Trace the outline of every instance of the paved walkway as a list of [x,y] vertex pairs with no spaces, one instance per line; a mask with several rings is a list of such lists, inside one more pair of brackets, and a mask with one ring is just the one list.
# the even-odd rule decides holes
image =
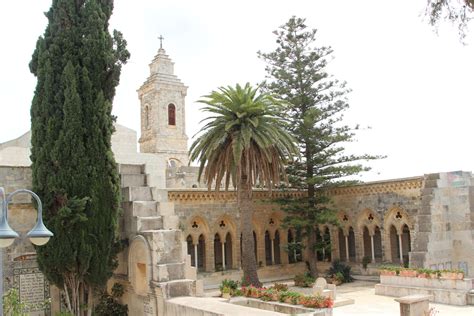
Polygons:
[[[369,279],[365,280],[356,280],[355,282],[343,284],[337,287],[337,297],[342,298],[355,299],[355,304],[338,307],[333,309],[333,316],[400,316],[399,303],[394,301],[395,297],[381,296],[374,293],[375,280]],[[474,306],[458,306],[430,303],[430,306],[437,312],[429,316],[474,316]],[[291,289],[308,294],[312,293],[312,288],[295,288],[291,286],[293,282],[289,280],[280,283],[285,283],[289,285]],[[214,296],[219,295],[219,291],[208,291],[207,296]],[[271,282],[264,285],[271,286]]]
[[[334,309],[333,316],[381,316],[400,316],[399,303],[394,301],[394,297],[380,296],[374,294],[374,288],[367,289],[358,290],[341,294],[336,295],[347,298],[351,298],[355,300],[355,304],[338,307]],[[474,316],[474,306],[458,306],[430,303],[430,307],[433,307],[436,312],[432,316]]]

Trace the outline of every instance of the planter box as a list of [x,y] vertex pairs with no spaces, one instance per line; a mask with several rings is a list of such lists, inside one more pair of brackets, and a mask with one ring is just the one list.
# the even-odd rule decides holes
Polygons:
[[380,270],[380,274],[382,277],[382,275],[386,276],[384,275],[389,276],[394,276],[398,275],[396,273],[396,271],[388,270]]
[[412,277],[392,276],[385,276],[381,275],[381,282],[375,286],[375,294],[380,295],[399,297],[416,294],[431,295],[433,296],[433,302],[453,305],[467,305],[469,292],[474,288],[474,279],[465,279],[461,280],[451,279],[436,279]]
[[400,275],[402,277],[417,277],[418,273],[416,270],[400,270],[399,276]]
[[333,316],[332,308],[321,308],[323,309],[308,308],[301,306],[297,306],[278,302],[262,301],[257,299],[238,297],[236,298],[232,298],[229,303],[237,305],[250,307],[252,308],[270,311],[291,315],[303,315],[326,316]]

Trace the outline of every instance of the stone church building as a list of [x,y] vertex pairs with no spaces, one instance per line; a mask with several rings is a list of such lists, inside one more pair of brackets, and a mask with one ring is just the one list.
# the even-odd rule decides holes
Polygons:
[[[174,73],[174,63],[161,47],[150,65],[150,75],[138,90],[141,114],[141,128],[139,140],[136,132],[118,124],[112,140],[114,154],[119,165],[122,184],[123,210],[120,226],[122,237],[129,239],[129,246],[119,257],[120,264],[111,282],[120,282],[127,290],[122,300],[129,305],[130,315],[165,315],[167,298],[186,295],[200,295],[204,288],[217,284],[224,278],[240,279],[241,237],[240,217],[236,207],[235,193],[207,191],[203,184],[197,182],[197,168],[188,166],[188,139],[185,132],[185,100],[187,88]],[[338,210],[340,226],[324,225],[318,226],[318,238],[322,246],[315,259],[310,257],[307,248],[288,252],[287,244],[298,242],[305,244],[298,231],[280,226],[285,214],[268,197],[265,191],[256,190],[253,229],[259,277],[265,280],[290,278],[306,269],[306,261],[317,260],[322,273],[335,258],[348,262],[356,273],[376,273],[376,264],[385,262],[440,269],[463,269],[468,276],[474,277],[474,178],[470,172],[457,171],[431,174],[416,177],[374,182],[329,190],[334,208]],[[59,291],[48,285],[37,268],[33,248],[23,237],[6,250],[3,262],[6,275],[5,287],[17,287],[23,300],[28,301],[52,296],[52,311],[60,310]],[[0,184],[9,192],[19,188],[31,188],[30,136],[29,132],[19,138],[0,144]],[[34,216],[30,198],[18,197],[10,207],[9,219],[13,228],[23,233],[33,226]],[[364,257],[372,261],[367,270],[360,268]],[[39,283],[21,282],[33,273]]]

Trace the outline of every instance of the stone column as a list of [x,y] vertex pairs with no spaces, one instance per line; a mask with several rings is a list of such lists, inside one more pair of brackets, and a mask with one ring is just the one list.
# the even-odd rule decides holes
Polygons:
[[274,239],[271,239],[271,260],[273,266],[275,263],[274,245]]
[[194,252],[195,262],[196,272],[198,268],[198,245],[196,244],[194,244]]
[[400,234],[398,234],[399,248],[400,259],[400,263],[403,265],[403,252],[402,239],[402,235]]
[[374,236],[372,235],[370,235],[371,243],[371,251],[372,259],[372,263],[375,263],[375,257],[374,242]]
[[215,263],[214,256],[215,258],[214,247],[214,240],[213,238],[209,238],[209,242],[206,242],[206,264],[205,262],[206,271],[210,272],[214,272],[215,270]]
[[347,263],[348,262],[350,261],[349,256],[349,248],[348,237],[347,235],[343,236],[345,237],[346,258]]
[[225,258],[226,258],[225,253],[225,242],[221,242],[221,247],[222,251],[221,249],[222,255],[222,265],[224,271],[226,269],[226,265]]

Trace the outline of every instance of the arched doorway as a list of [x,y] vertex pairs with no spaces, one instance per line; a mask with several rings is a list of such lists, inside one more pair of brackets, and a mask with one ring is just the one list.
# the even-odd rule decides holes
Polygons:
[[314,232],[315,236],[316,246],[316,260],[319,261],[323,261],[324,259],[324,252],[323,254],[324,246],[324,241],[320,231],[319,228],[316,228]]
[[339,246],[339,252],[340,260],[343,261],[348,261],[347,255],[345,254],[347,253],[346,248],[346,238],[345,236],[342,228],[339,228],[338,232]]
[[402,248],[403,262],[404,266],[408,267],[409,265],[409,253],[411,250],[411,244],[410,231],[408,225],[405,224],[402,228]]
[[382,242],[381,231],[379,227],[377,226],[375,226],[373,239],[374,241],[374,250],[375,258],[376,262],[381,262],[382,260],[383,255],[382,250]]
[[352,227],[350,227],[349,230],[348,240],[349,246],[349,260],[355,262],[356,260],[356,251],[355,236],[354,231]]
[[232,268],[233,264],[232,249],[232,238],[229,232],[228,232],[226,236],[225,245],[224,250],[225,248],[225,265],[227,269]]
[[394,225],[390,225],[390,240],[391,254],[391,258],[393,263],[400,263],[400,252],[398,236],[397,231]]
[[287,232],[288,238],[287,236],[288,244],[288,257],[289,263],[295,263],[296,261],[296,252],[291,245],[294,243],[293,233],[292,232],[290,228]]
[[275,264],[279,264],[281,263],[280,252],[280,235],[278,230],[275,231],[274,244],[274,250]]
[[332,249],[331,244],[331,240],[330,231],[328,227],[325,227],[324,233],[323,236],[324,247],[323,250],[323,261],[327,261],[330,262],[332,258],[331,249]]
[[191,256],[191,265],[195,267],[196,267],[195,254],[193,240],[191,235],[188,235],[186,239],[187,245],[187,254]]
[[198,257],[197,255],[198,263],[198,271],[204,271],[206,267],[205,262],[205,238],[203,234],[202,234],[199,236],[197,249],[198,251]]
[[370,258],[371,261],[372,259],[372,245],[371,238],[368,227],[364,225],[363,230],[363,241],[364,257]]
[[219,234],[216,233],[214,237],[214,261],[215,269],[216,271],[220,271],[224,270],[223,254],[222,250],[222,242]]
[[266,265],[272,265],[272,248],[270,235],[268,230],[266,231],[265,232],[265,259]]

